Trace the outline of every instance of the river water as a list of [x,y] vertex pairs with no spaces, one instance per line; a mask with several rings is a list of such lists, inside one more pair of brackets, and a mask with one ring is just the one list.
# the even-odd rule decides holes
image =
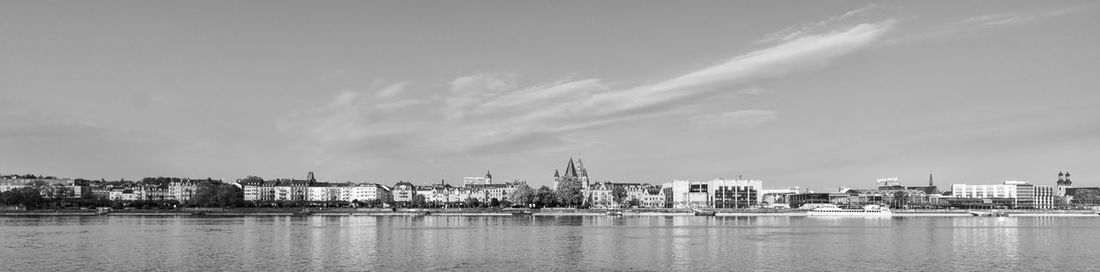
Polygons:
[[806,217],[580,216],[431,216],[193,217],[102,216],[98,217],[0,217],[0,270],[9,271],[481,271],[943,271],[1098,271],[1097,258],[1100,254],[1100,218],[1040,217],[955,217],[833,218]]

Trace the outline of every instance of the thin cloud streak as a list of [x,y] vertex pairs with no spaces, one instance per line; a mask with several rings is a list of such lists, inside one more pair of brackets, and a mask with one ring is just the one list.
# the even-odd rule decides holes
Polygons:
[[[280,130],[301,135],[309,148],[336,149],[345,152],[367,152],[346,149],[351,146],[373,150],[390,149],[413,153],[448,154],[507,149],[510,143],[523,143],[523,150],[549,148],[577,132],[667,113],[672,115],[672,106],[725,92],[733,92],[744,95],[758,95],[760,91],[743,92],[756,80],[776,77],[803,70],[821,67],[836,59],[870,46],[893,28],[894,19],[875,23],[865,23],[820,34],[802,36],[776,45],[737,56],[715,65],[651,84],[629,87],[595,78],[577,80],[567,79],[540,85],[519,88],[516,75],[501,73],[480,73],[451,80],[447,91],[432,101],[417,103],[371,99],[352,91],[337,94],[332,101],[323,106],[290,114],[277,123]],[[764,111],[749,111],[715,115],[712,120],[742,118],[740,128],[750,128],[773,119],[776,112]],[[379,137],[404,135],[409,140],[402,144],[370,145],[371,141]]]
[[1054,17],[1066,15],[1076,11],[1091,8],[1090,6],[1066,8],[1042,12],[1036,12],[1028,13],[1018,12],[978,15],[962,19],[952,23],[942,25],[919,33],[903,36],[881,42],[878,46],[891,46],[911,43],[926,40],[937,39],[960,35],[964,33],[1002,27],[1016,26],[1025,24],[1034,23]]
[[743,110],[739,111],[727,112],[719,115],[701,116],[697,116],[689,119],[697,125],[710,127],[714,126],[725,127],[731,127],[741,129],[749,129],[757,127],[765,123],[773,120],[777,118],[777,112],[769,110]]
[[875,4],[869,4],[862,7],[848,11],[841,15],[831,17],[827,19],[817,22],[804,24],[800,26],[793,26],[787,27],[775,32],[768,34],[763,38],[754,42],[754,44],[762,44],[776,42],[783,42],[788,41],[826,29],[834,24],[857,17],[879,7]]

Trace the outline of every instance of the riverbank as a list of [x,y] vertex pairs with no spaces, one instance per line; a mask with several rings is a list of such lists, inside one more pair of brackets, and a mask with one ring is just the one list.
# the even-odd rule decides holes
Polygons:
[[[19,211],[0,211],[0,216],[205,216],[210,217],[223,216],[227,217],[240,216],[608,216],[608,209],[574,209],[558,208],[536,209],[394,209],[318,208],[307,209],[297,208],[199,208],[193,209],[138,210],[117,210],[106,213],[98,213],[94,210],[41,210]],[[769,216],[792,217],[808,216],[805,210],[749,209],[714,209],[716,216],[724,217],[753,216]],[[1097,211],[1088,210],[999,210],[1011,217],[1098,217]],[[991,210],[907,210],[901,209],[893,211],[892,217],[962,217],[973,216],[969,211],[984,212],[991,212]],[[683,209],[624,209],[619,216],[696,216],[691,210]]]

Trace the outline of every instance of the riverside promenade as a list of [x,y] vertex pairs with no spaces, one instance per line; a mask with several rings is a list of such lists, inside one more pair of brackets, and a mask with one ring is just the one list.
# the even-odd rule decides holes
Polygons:
[[[94,210],[63,209],[59,210],[1,211],[0,216],[604,216],[612,209],[581,209],[559,208],[531,209],[427,209],[353,208],[200,208],[183,208],[179,209],[114,210],[106,213],[98,213]],[[968,212],[991,212],[991,210],[936,209],[894,209],[893,217],[958,217],[973,216]],[[806,210],[788,209],[709,209],[716,212],[715,216],[807,216]],[[1096,210],[1022,210],[997,210],[1011,216],[1089,217],[1100,216]],[[690,209],[614,209],[621,212],[621,216],[695,216]]]

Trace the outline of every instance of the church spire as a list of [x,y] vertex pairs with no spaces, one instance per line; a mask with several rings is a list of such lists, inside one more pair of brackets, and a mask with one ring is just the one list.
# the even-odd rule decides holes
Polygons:
[[579,177],[587,177],[588,175],[586,168],[584,166],[582,160],[581,162],[581,158],[577,158],[577,163],[576,165],[577,169],[577,173]]
[[577,170],[574,164],[574,161],[572,157],[571,157],[565,170],[564,176],[567,177],[577,177]]

